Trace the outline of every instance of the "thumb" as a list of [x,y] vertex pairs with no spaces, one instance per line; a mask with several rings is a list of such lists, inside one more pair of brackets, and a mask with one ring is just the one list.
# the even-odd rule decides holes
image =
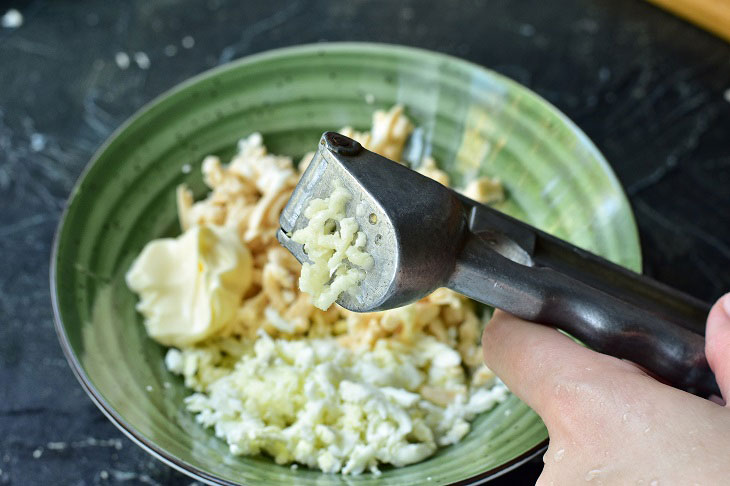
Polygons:
[[718,384],[727,405],[730,406],[730,292],[719,299],[712,308],[708,317],[707,322],[705,350],[708,362],[715,375]]

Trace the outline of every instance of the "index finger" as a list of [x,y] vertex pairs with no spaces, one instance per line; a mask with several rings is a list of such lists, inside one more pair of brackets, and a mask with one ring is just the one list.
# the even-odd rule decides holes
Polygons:
[[610,356],[596,352],[582,346],[554,328],[528,322],[496,309],[492,318],[485,328],[482,339],[485,364],[506,383],[509,389],[540,415],[547,424],[566,402],[565,398],[571,387],[582,385],[588,389],[594,389],[605,383],[625,383],[631,376],[647,378],[645,374],[631,364]]

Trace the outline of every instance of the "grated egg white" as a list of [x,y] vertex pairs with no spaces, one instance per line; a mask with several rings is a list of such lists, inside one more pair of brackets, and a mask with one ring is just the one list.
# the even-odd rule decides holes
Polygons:
[[[379,474],[378,463],[402,466],[421,461],[435,452],[438,447],[458,442],[470,429],[469,420],[508,397],[507,387],[493,379],[479,386],[466,387],[466,378],[458,352],[429,336],[424,336],[413,346],[405,346],[393,340],[380,340],[372,350],[355,351],[342,347],[333,339],[288,340],[272,338],[260,330],[258,340],[245,347],[227,371],[217,370],[217,359],[205,359],[205,350],[192,348],[169,350],[165,361],[170,371],[183,375],[198,392],[185,399],[186,408],[195,414],[201,424],[213,428],[217,436],[227,441],[233,454],[250,455],[265,452],[281,464],[296,462],[331,473],[359,474],[367,470]],[[442,405],[429,400],[420,393],[424,388],[451,392],[452,400]]]

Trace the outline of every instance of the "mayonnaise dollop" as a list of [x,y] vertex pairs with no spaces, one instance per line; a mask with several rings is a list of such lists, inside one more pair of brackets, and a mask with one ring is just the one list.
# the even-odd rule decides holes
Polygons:
[[148,335],[162,344],[170,346],[184,346],[196,343],[218,332],[228,324],[234,317],[243,295],[250,285],[252,273],[252,261],[250,252],[242,243],[233,229],[209,225],[193,227],[177,238],[166,238],[154,240],[148,243],[132,265],[126,276],[127,286],[139,295],[137,309],[144,317],[144,322]]

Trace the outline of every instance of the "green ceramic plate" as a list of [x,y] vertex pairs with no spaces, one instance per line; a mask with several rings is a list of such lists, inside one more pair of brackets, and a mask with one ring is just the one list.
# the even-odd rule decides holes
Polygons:
[[501,178],[510,196],[502,210],[632,269],[640,270],[640,251],[633,217],[623,191],[600,153],[581,131],[552,106],[522,86],[489,70],[445,55],[397,46],[346,43],[309,45],[259,54],[197,76],[151,102],[115,133],[92,160],[72,193],[57,233],[52,262],[51,283],[58,334],[71,366],[93,401],[131,439],[163,461],[203,481],[218,484],[319,485],[368,484],[411,485],[483,482],[521,463],[543,450],[548,434],[538,417],[514,396],[476,420],[472,431],[462,442],[421,463],[399,469],[387,469],[379,479],[368,474],[353,478],[279,466],[267,457],[233,457],[224,443],[200,426],[180,406],[187,393],[179,379],[164,370],[163,348],[148,338],[134,309],[135,299],[124,283],[123,275],[144,244],[154,238],[179,233],[174,206],[174,186],[186,181],[201,197],[205,192],[199,173],[201,159],[209,153],[230,157],[239,138],[260,130],[270,151],[297,157],[314,148],[321,133],[347,124],[367,129],[373,109],[401,103],[418,126],[429,150],[458,183],[482,173]]

